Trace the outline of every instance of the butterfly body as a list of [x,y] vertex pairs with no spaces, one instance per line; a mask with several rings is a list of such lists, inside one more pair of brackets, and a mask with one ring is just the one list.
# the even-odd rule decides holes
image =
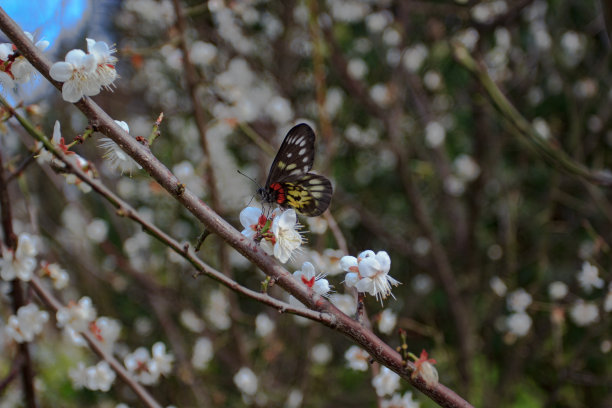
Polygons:
[[265,186],[257,190],[263,202],[276,204],[284,208],[293,208],[297,211],[307,216],[317,216],[323,213],[329,206],[333,190],[330,182],[327,178],[310,172],[314,162],[314,147],[315,135],[312,129],[306,124],[299,124],[292,128],[286,136],[271,166]]

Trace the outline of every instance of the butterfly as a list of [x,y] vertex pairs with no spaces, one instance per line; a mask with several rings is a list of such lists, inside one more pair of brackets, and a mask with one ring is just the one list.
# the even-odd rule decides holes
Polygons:
[[284,208],[292,207],[298,212],[304,215],[313,217],[322,214],[329,206],[333,192],[331,182],[323,176],[309,172],[314,164],[314,148],[315,134],[311,127],[303,123],[295,126],[287,133],[271,166],[267,180],[264,187],[258,189],[258,193],[264,203],[275,203]]

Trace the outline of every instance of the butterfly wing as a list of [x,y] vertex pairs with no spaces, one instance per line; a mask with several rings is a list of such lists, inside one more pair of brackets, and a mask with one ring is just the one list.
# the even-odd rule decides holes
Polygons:
[[297,180],[282,183],[286,196],[286,200],[283,206],[288,206],[292,207],[297,211],[307,216],[313,217],[322,214],[329,206],[333,192],[331,182],[323,176],[312,173],[307,173]]
[[265,186],[269,186],[273,183],[279,183],[296,180],[308,172],[312,168],[314,161],[314,148],[315,134],[311,127],[303,123],[295,126],[288,132],[270,168],[270,171]]
[[306,124],[298,124],[288,132],[271,166],[265,187],[259,190],[264,202],[275,203],[285,208],[291,207],[303,214],[309,216],[317,216],[324,212],[330,204],[332,193],[332,187],[330,181],[325,177],[309,172],[313,166],[314,158],[314,148],[315,134],[311,127]]

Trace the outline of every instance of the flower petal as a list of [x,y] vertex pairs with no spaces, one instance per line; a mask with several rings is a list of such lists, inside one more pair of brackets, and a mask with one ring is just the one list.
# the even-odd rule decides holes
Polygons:
[[53,134],[52,139],[52,143],[56,145],[57,145],[60,143],[61,133],[61,128],[59,120],[56,120],[54,126]]
[[305,262],[302,266],[302,271],[306,279],[310,279],[316,275],[316,272],[314,267],[312,263],[308,262]]
[[245,207],[240,213],[239,218],[242,225],[244,228],[249,229],[251,225],[254,225],[258,223],[258,220],[262,213],[260,209],[253,207]]
[[373,277],[378,274],[381,270],[380,264],[375,257],[369,257],[362,259],[359,263],[359,272],[362,277]]
[[72,77],[74,70],[73,65],[67,62],[55,62],[51,67],[49,73],[52,78],[57,81],[63,82],[67,81]]
[[323,296],[330,292],[331,289],[329,283],[327,279],[319,279],[317,280],[316,280],[312,288],[314,292],[318,294],[319,295]]
[[83,60],[86,56],[85,52],[79,49],[73,49],[66,54],[65,58],[65,62],[70,64],[74,67],[79,68],[83,65]]
[[382,271],[386,273],[390,270],[391,261],[390,257],[386,251],[379,251],[376,255],[375,257],[379,264]]
[[364,259],[370,257],[374,257],[375,255],[374,251],[370,250],[364,250],[366,251],[362,251],[358,256],[359,259]]
[[359,281],[359,277],[357,273],[350,272],[345,275],[345,279],[344,282],[347,287],[354,287],[357,283]]
[[62,96],[65,101],[69,102],[74,103],[81,99],[83,95],[82,90],[77,85],[74,81],[65,82],[62,88]]
[[352,256],[343,256],[340,260],[340,265],[342,269],[343,270],[348,272],[349,271],[351,267],[357,267],[358,263],[357,258],[356,258]]
[[295,210],[291,209],[289,209],[284,212],[281,215],[278,221],[278,224],[280,228],[287,229],[293,229],[297,221],[297,216]]
[[360,292],[366,292],[373,296],[376,295],[376,288],[374,284],[373,283],[372,279],[368,278],[362,278],[355,284],[355,288]]

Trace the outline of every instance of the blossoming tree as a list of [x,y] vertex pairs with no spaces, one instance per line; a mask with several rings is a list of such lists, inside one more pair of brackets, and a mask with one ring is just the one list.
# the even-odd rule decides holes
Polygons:
[[[612,293],[610,270],[609,146],[610,93],[599,88],[610,82],[610,70],[599,65],[610,46],[605,17],[597,18],[592,2],[569,1],[567,8],[550,8],[545,0],[440,3],[342,0],[285,2],[213,0],[193,7],[178,0],[129,0],[107,10],[116,26],[103,41],[88,30],[54,45],[25,31],[0,7],[0,29],[8,39],[0,45],[0,198],[3,244],[0,265],[3,293],[0,305],[0,396],[3,406],[82,406],[94,401],[101,406],[350,406],[417,407],[432,401],[447,407],[536,405],[599,406],[609,399]],[[291,146],[273,159],[282,136],[299,123],[303,131],[285,139]],[[260,198],[249,178],[264,180],[273,164]],[[37,80],[41,91],[29,94],[25,85]]]

